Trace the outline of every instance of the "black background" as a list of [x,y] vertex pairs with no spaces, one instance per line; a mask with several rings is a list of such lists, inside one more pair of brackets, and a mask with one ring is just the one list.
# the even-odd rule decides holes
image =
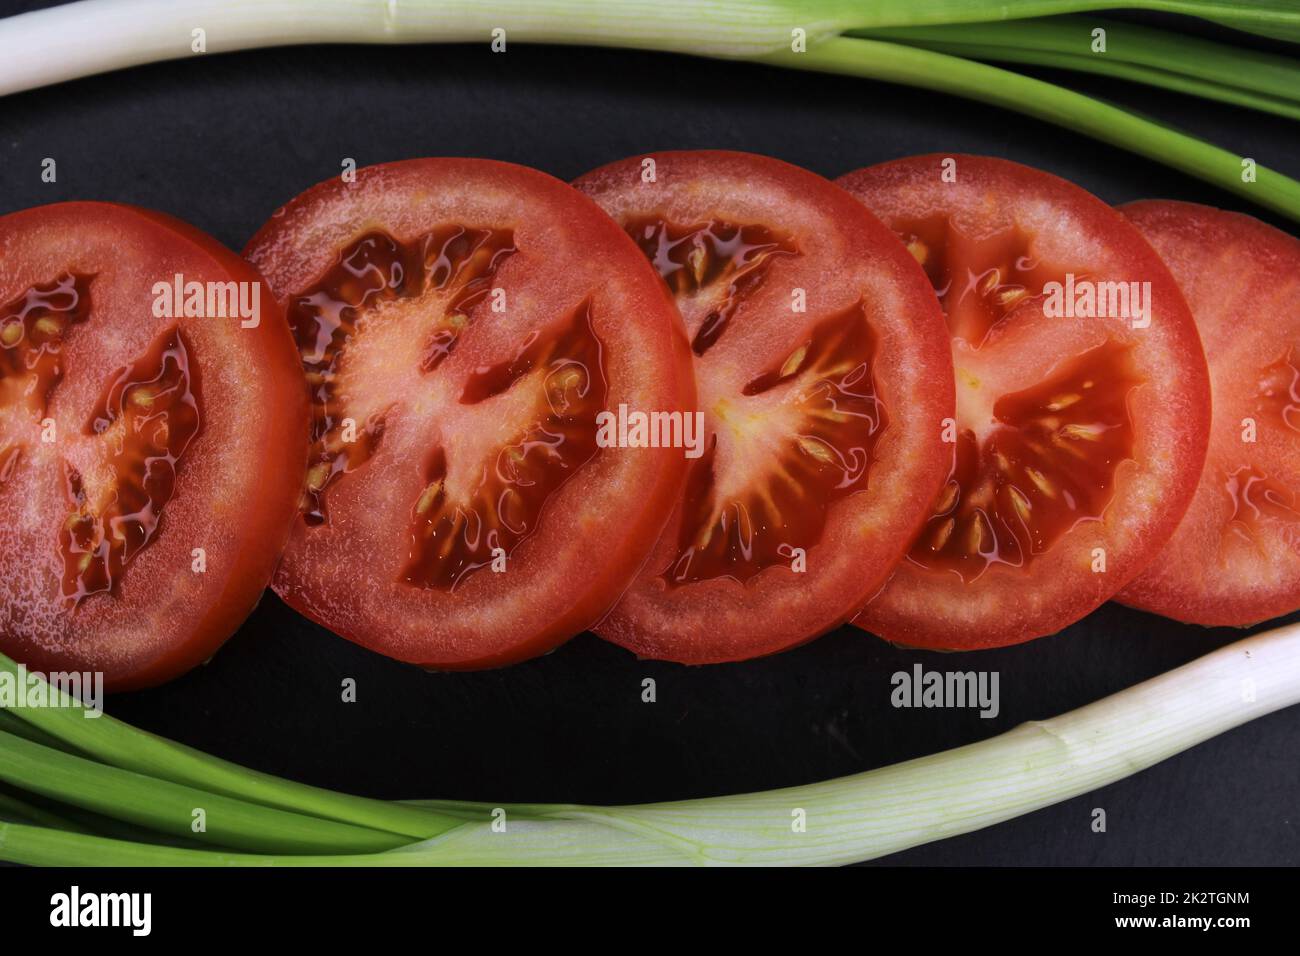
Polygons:
[[[644,802],[766,789],[844,775],[991,736],[1025,720],[1055,715],[1169,669],[1237,638],[1238,632],[1187,627],[1109,604],[1059,635],[1023,646],[961,657],[901,650],[848,628],[773,659],[697,669],[645,662],[585,634],[544,658],[498,672],[429,675],[366,652],[303,620],[268,593],[258,610],[211,663],[163,688],[113,698],[109,710],[134,724],[261,770],[381,798],[446,797],[500,801]],[[1168,196],[1242,210],[1296,231],[1239,200],[1145,160],[1019,115],[935,94],[863,81],[658,54],[517,45],[494,56],[485,43],[472,47],[313,47],[212,55],[90,78],[0,100],[0,213],[63,200],[94,199],[138,203],[185,218],[237,250],[272,211],[304,188],[338,173],[345,156],[362,165],[436,154],[491,157],[534,166],[566,180],[619,157],[660,149],[727,148],[767,153],[829,176],[898,156],[929,151],[988,153],[1035,165],[1075,181],[1110,202]],[[1294,864],[1299,861],[1300,707],[1242,727],[1126,781],[988,830],[911,850],[882,862],[904,865],[1030,864],[1135,865]],[[1040,74],[1153,115],[1294,176],[1300,176],[1300,130],[1280,118],[1077,75]],[[918,661],[927,667],[1000,671],[1002,714],[984,721],[973,711],[891,709],[889,675]],[[360,684],[357,704],[340,703],[340,681],[349,676]],[[39,181],[44,156],[58,160],[58,183]],[[1107,810],[1108,833],[1090,832],[1092,808]],[[641,703],[641,680],[658,682],[658,703]],[[47,4],[0,3],[3,14]]]

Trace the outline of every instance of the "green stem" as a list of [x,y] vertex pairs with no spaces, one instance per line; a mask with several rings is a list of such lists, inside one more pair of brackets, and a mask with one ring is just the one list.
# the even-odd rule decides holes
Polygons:
[[[1295,118],[1300,117],[1300,64],[1290,58],[1250,51],[1192,37],[1129,24],[1089,18],[1063,17],[1000,23],[884,29],[853,34],[882,41],[897,42],[955,56],[1071,70],[1124,79]],[[1093,52],[1092,30],[1105,29],[1105,52]]]
[[1028,723],[992,739],[837,780],[755,794],[625,807],[544,806],[507,807],[504,820],[488,811],[488,804],[449,804],[471,818],[433,839],[381,853],[304,855],[250,854],[144,846],[13,824],[0,827],[0,859],[21,863],[143,865],[326,865],[332,866],[642,864],[829,864],[871,859],[931,841],[986,827],[1112,783],[1243,723],[1300,702],[1300,625],[1290,625],[1242,640],[1156,678],[1059,717]]
[[[10,734],[0,733],[0,780],[22,790],[177,837],[191,838],[245,850],[291,854],[328,852],[355,853],[382,851],[409,843],[409,838],[246,802],[110,766],[41,746]],[[206,827],[197,833],[192,828],[200,811]]]
[[805,30],[809,45],[847,31],[899,26],[996,21],[1125,7],[1196,16],[1279,39],[1300,40],[1300,3],[1290,0],[1243,4],[1210,0],[1141,0],[1122,4],[1111,0],[277,0],[229,0],[220,4],[205,0],[81,0],[0,20],[0,95],[135,65],[195,56],[193,30],[205,30],[205,53],[312,43],[396,43],[461,42],[488,45],[496,28],[506,30],[507,42],[556,43],[660,50],[716,57],[754,58],[789,49],[793,29]]
[[[248,769],[126,725],[106,714],[91,718],[68,697],[50,691],[61,706],[17,709],[9,712],[54,739],[108,765],[220,795],[415,839],[428,839],[460,823],[459,818],[433,810],[343,794],[290,781]],[[17,664],[0,653],[0,673],[7,672],[17,677]]]
[[1261,164],[1254,166],[1255,182],[1243,182],[1243,157],[1122,109],[1052,84],[980,63],[902,45],[841,36],[809,49],[805,54],[783,52],[765,57],[758,61],[779,66],[862,77],[920,87],[948,93],[1006,108],[1079,132],[1175,168],[1300,222],[1300,183]]
[[0,709],[0,732],[8,733],[40,745],[60,750],[66,753],[75,754],[75,748],[46,733],[35,726],[24,721],[7,709]]
[[0,819],[89,835],[94,835],[94,830],[63,815],[53,812],[9,792],[7,787],[0,790]]
[[1165,71],[1120,61],[1102,63],[1085,56],[1008,48],[932,42],[914,44],[935,52],[987,61],[1000,61],[1094,74],[1125,80],[1243,107],[1292,119],[1300,119],[1300,102]]

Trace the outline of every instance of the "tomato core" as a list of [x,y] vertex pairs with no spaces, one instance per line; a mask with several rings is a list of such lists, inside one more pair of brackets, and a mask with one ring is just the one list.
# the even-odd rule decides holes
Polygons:
[[368,460],[383,433],[383,418],[371,417],[355,436],[345,423],[347,416],[335,393],[335,378],[344,347],[366,311],[387,300],[419,297],[430,291],[454,290],[427,344],[422,369],[432,371],[452,351],[472,309],[489,294],[493,275],[505,259],[515,251],[511,232],[447,225],[406,244],[378,230],[359,237],[342,250],[337,261],[314,286],[291,298],[287,316],[299,348],[312,394],[312,446],[303,507],[304,519],[311,525],[326,521],[323,493],[333,479]]
[[[1128,393],[1143,380],[1136,371],[1131,348],[1111,341],[1062,363],[1047,379],[1028,389],[998,396],[989,409],[977,375],[964,367],[962,354],[956,354],[958,413],[953,470],[908,558],[927,569],[953,572],[969,584],[995,563],[1021,567],[1045,552],[1079,521],[1099,519],[1113,496],[1115,468],[1134,453],[1133,425],[1128,408]],[[1069,270],[1037,258],[1028,235],[1015,227],[976,240],[951,224],[946,216],[900,222],[898,232],[935,287],[954,338],[977,351],[997,326],[1018,309],[1038,307],[1048,282],[1064,282]]]
[[1045,552],[1079,521],[1099,519],[1113,496],[1115,468],[1132,455],[1134,438],[1127,402],[1129,391],[1141,382],[1132,362],[1131,347],[1108,342],[1066,362],[1054,375],[1029,389],[999,397],[992,412],[997,425],[982,442],[972,429],[961,429],[956,446],[954,471],[909,555],[911,561],[931,569],[955,572],[968,583],[996,562],[1020,567]]
[[[865,490],[874,447],[887,421],[872,375],[877,340],[859,304],[818,324],[781,364],[751,379],[737,399],[718,401],[713,409],[717,424],[713,444],[688,477],[678,556],[662,576],[670,587],[723,576],[744,582],[772,565],[789,566],[797,548],[806,552],[821,539],[829,506],[849,494]],[[719,474],[718,446],[733,465]]]
[[535,530],[548,497],[598,452],[596,416],[605,406],[609,394],[600,344],[592,326],[589,303],[584,303],[557,334],[529,336],[513,359],[474,371],[465,385],[459,403],[472,406],[518,391],[522,404],[511,403],[512,417],[522,418],[517,434],[474,472],[478,476],[467,496],[459,497],[447,488],[447,454],[443,448],[434,449],[425,472],[426,486],[412,509],[411,556],[401,579],[412,585],[453,590],[467,575],[508,554]]

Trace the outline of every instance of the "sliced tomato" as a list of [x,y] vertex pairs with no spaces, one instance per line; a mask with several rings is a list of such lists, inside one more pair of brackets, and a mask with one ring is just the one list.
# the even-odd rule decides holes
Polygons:
[[1174,534],[1149,567],[1118,595],[1121,602],[1193,624],[1244,626],[1300,609],[1300,374],[1300,240],[1247,216],[1183,202],[1145,201],[1121,209],[1157,250],[1179,283],[1196,320],[1209,364],[1214,400],[1209,452],[1195,497]]
[[597,633],[643,656],[692,663],[738,660],[784,650],[846,621],[883,583],[916,531],[948,470],[938,422],[953,411],[952,372],[941,314],[922,271],[892,234],[847,193],[812,173],[766,157],[726,152],[671,152],[627,159],[594,171],[576,182],[621,224],[672,289],[690,335],[706,440],[667,528],[641,574]]
[[686,462],[682,449],[602,441],[604,418],[623,410],[680,417],[695,403],[687,343],[671,299],[629,238],[580,192],[535,170],[486,160],[421,159],[362,169],[353,183],[335,179],[312,188],[278,211],[250,242],[245,253],[266,275],[294,331],[313,398],[310,459],[301,511],[273,587],[294,608],[338,634],[389,656],[435,669],[499,666],[540,653],[590,626],[617,600],[653,545],[680,490]]
[[948,319],[957,386],[957,416],[949,431],[951,474],[917,540],[887,587],[854,622],[898,644],[962,650],[1010,644],[1059,631],[1108,599],[1144,568],[1172,533],[1190,500],[1206,453],[1210,408],[1207,368],[1192,317],[1169,271],[1134,227],[1115,211],[1082,189],[1046,173],[995,158],[932,155],[904,159],[848,174],[839,181],[895,230],[929,274]]
[[306,450],[307,397],[296,369],[296,350],[277,307],[253,267],[197,230],[161,214],[105,203],[65,203],[0,217],[0,606],[0,649],[36,670],[102,672],[110,690],[160,684],[206,660],[248,615],[267,585],[294,516]]

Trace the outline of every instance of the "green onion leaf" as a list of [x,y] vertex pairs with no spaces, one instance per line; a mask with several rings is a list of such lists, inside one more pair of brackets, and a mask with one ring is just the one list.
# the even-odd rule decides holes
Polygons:
[[[504,807],[504,818],[488,804],[430,802],[427,806],[463,816],[461,822],[437,836],[384,852],[351,851],[334,823],[306,818],[291,824],[301,852],[240,853],[147,845],[16,823],[0,824],[0,859],[18,863],[144,865],[388,865],[743,864],[747,865],[834,864],[874,858],[934,840],[979,829],[1112,783],[1249,720],[1300,702],[1300,627],[1297,623],[1242,640],[1177,669],[1063,716],[1025,724],[997,737],[930,756],[836,780],[756,794],[624,807],[546,806]],[[27,788],[68,796],[59,780],[74,760],[86,779],[108,784],[114,797],[149,805],[144,811],[106,799],[94,809],[157,827],[195,797],[164,781],[94,776],[80,760],[15,739],[0,740],[0,768],[15,758],[29,763],[8,774]],[[276,810],[235,808],[250,815],[249,828],[228,833],[252,847]]]
[[1254,175],[1249,181],[1242,175],[1252,157],[1243,157],[1123,109],[1049,83],[981,63],[913,47],[853,37],[837,37],[801,54],[784,52],[764,57],[762,62],[793,68],[865,77],[941,91],[1013,110],[1078,132],[1160,162],[1300,221],[1300,183],[1257,162],[1251,168]]

